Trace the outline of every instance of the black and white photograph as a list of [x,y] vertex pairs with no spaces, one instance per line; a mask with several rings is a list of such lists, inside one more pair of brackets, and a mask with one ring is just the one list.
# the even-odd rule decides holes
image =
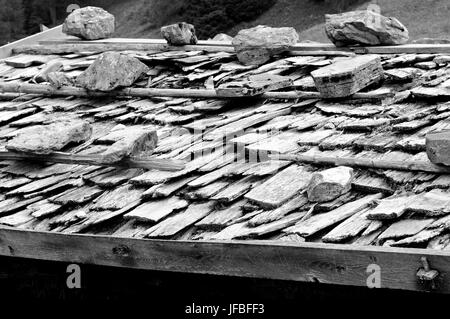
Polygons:
[[446,305],[450,298],[450,0],[0,0],[0,309],[35,311],[34,303],[63,318],[80,309],[86,317],[95,317],[89,306],[100,306],[100,318],[139,311],[141,318],[301,318],[325,311],[355,313],[359,305],[369,314],[393,305],[403,311],[421,309],[434,316],[432,304]]

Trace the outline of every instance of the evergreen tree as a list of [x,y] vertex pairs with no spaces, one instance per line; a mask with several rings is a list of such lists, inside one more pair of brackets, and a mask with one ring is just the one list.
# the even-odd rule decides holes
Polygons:
[[2,30],[0,33],[0,44],[4,44],[21,38],[25,35],[23,23],[24,19],[24,9],[22,5],[22,1],[0,0],[0,7],[2,8],[0,11],[0,30]]

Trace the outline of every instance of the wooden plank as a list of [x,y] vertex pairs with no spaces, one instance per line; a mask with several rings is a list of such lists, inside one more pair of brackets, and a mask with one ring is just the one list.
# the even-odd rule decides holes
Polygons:
[[435,292],[450,294],[450,252],[446,251],[387,247],[362,247],[355,245],[342,245],[311,243],[262,241],[255,242],[247,241],[180,241],[148,240],[107,236],[84,235],[26,231],[2,227],[0,231],[0,255],[4,256],[83,264],[90,264],[137,269],[192,273],[286,280],[301,282],[317,282],[325,284],[334,284],[366,287],[368,276],[367,270],[369,265],[375,263],[381,268],[381,288],[409,290],[414,291],[426,291],[428,287],[420,285],[415,274],[420,266],[420,257],[426,257],[433,269],[437,269],[440,274]]
[[[70,43],[83,45],[84,44],[94,43],[105,44],[123,43],[124,44],[136,43],[165,45],[168,42],[164,39],[154,39],[132,38],[111,38],[95,40],[82,40],[78,38],[74,37],[68,37],[64,39],[58,39],[50,38],[44,39],[39,41],[39,44],[49,45],[54,44]],[[231,46],[231,42],[229,41],[200,40],[197,43],[197,45],[204,45],[217,46],[221,47],[226,45]],[[176,46],[179,48],[181,46]]]
[[[84,88],[64,86],[59,88],[50,85],[42,84],[33,84],[13,82],[0,82],[0,93],[17,93],[38,94],[48,96],[65,96],[88,97],[118,97],[122,96],[141,97],[150,97],[154,96],[173,97],[200,98],[230,98],[229,96],[217,93],[214,89],[169,89],[147,88],[128,88],[120,89],[108,92],[94,91],[88,91]],[[271,99],[275,98],[282,99],[315,99],[320,98],[320,92],[296,91],[288,91],[284,92],[267,92],[253,97],[258,98],[266,98]],[[384,90],[380,91],[357,93],[352,96],[352,99],[382,99],[393,95],[391,91]]]
[[411,159],[402,161],[396,160],[382,160],[371,158],[364,158],[356,156],[329,156],[323,152],[316,152],[313,154],[297,154],[293,155],[289,154],[277,154],[270,157],[276,160],[286,160],[301,163],[317,164],[337,166],[362,167],[380,169],[389,169],[406,171],[417,172],[440,173],[450,173],[450,167],[434,164],[429,161],[420,161],[414,160],[414,156],[411,154]]
[[293,84],[292,80],[288,77],[286,77],[274,74],[256,74],[248,77],[237,81],[228,82],[220,85],[217,89],[218,94],[227,95],[231,97],[238,96],[252,96],[259,95],[265,92],[272,91],[276,91],[284,88],[291,87]]
[[5,45],[0,48],[0,59],[3,59],[9,57],[14,49],[20,46],[29,45],[38,43],[38,41],[46,39],[53,38],[53,39],[66,37],[66,35],[62,33],[62,25],[60,25],[55,27],[35,34],[27,37]]
[[146,158],[126,158],[119,162],[109,163],[105,163],[100,155],[90,155],[72,154],[60,152],[54,152],[48,155],[34,154],[25,154],[6,151],[0,151],[0,160],[28,160],[44,162],[58,163],[83,165],[106,166],[120,167],[137,168],[153,169],[165,171],[178,171],[184,169],[184,163],[180,161],[165,159],[160,159],[148,157]]
[[[60,54],[65,53],[71,53],[91,51],[100,52],[116,50],[123,51],[129,50],[144,51],[164,51],[169,50],[180,51],[198,51],[200,50],[210,52],[235,52],[230,42],[214,41],[199,41],[197,45],[175,46],[168,46],[167,43],[157,39],[105,39],[107,40],[85,41],[74,40],[66,41],[47,41],[43,42],[38,45],[26,45],[19,47],[13,49],[15,53],[29,52],[30,53],[56,53]],[[299,43],[287,49],[291,56],[297,53],[302,56],[306,53],[310,55],[321,55],[333,53],[333,54],[353,52],[359,54],[403,54],[407,53],[418,54],[427,54],[450,53],[450,44],[409,44],[392,46],[344,47],[337,47],[332,44],[322,43]]]

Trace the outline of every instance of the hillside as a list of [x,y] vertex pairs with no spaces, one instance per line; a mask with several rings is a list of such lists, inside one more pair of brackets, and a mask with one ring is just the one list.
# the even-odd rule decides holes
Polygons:
[[[320,23],[324,20],[324,15],[328,13],[335,13],[352,10],[357,7],[358,4],[366,3],[367,1],[356,0],[354,1],[345,1],[321,0],[277,0],[276,4],[253,21],[245,23],[241,23],[229,30],[230,35],[234,35],[241,29],[259,25],[258,24],[282,27],[293,27],[300,33],[311,28]],[[347,3],[356,3],[354,6]]]
[[[233,36],[240,29],[261,24],[276,26],[294,26],[303,40],[327,41],[323,28],[324,14],[342,11],[342,6],[333,5],[333,1],[327,0],[277,0],[273,6],[251,22],[240,23],[224,31]],[[357,1],[357,5],[345,6],[344,10],[363,9],[371,2],[380,4],[383,15],[396,17],[408,27],[412,40],[426,37],[441,38],[450,38],[450,23],[448,17],[450,10],[450,2],[446,0],[380,0],[376,1]],[[108,9],[117,16],[117,36],[126,37],[159,37],[159,26],[182,19],[182,11],[186,0],[173,0],[169,2],[162,0],[128,0],[112,6]]]
[[[377,0],[378,4],[381,8],[383,15],[396,17],[409,29],[410,41],[425,38],[443,38],[450,39],[450,21],[448,17],[450,13],[450,2],[447,0]],[[323,42],[328,40],[324,31],[324,24],[322,23],[313,27],[303,30],[298,29],[301,39],[308,39]],[[365,9],[369,3],[355,7],[358,9]],[[260,23],[257,20],[253,23]]]
[[169,1],[159,0],[126,0],[113,5],[107,10],[116,16],[116,32],[115,36],[119,37],[142,38],[159,38],[160,34],[159,30],[161,26],[169,23],[178,21],[180,17],[178,13],[185,1],[183,0],[173,0]]
[[[163,0],[130,0],[112,5],[107,9],[115,15],[117,20],[117,29],[116,36],[127,37],[152,37],[159,36],[159,31],[160,27],[166,24],[181,21],[185,21],[194,24],[199,38],[204,39],[213,36],[218,33],[225,32],[237,24],[244,21],[252,21],[272,6],[276,4],[277,0],[179,0],[173,0],[170,2]],[[337,1],[359,1],[357,0],[334,0]]]

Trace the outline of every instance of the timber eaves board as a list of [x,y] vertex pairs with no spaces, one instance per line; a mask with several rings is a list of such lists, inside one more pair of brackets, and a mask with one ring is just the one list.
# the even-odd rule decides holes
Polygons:
[[220,275],[285,280],[367,287],[368,278],[374,265],[380,268],[381,288],[396,289],[415,291],[428,291],[429,287],[418,280],[416,274],[421,265],[421,258],[426,257],[432,268],[439,271],[434,292],[450,294],[450,251],[425,251],[421,249],[413,249],[382,247],[367,247],[326,244],[290,242],[230,241],[184,241],[150,240],[89,235],[73,235],[2,228],[0,232],[0,255],[12,257],[137,269]]

